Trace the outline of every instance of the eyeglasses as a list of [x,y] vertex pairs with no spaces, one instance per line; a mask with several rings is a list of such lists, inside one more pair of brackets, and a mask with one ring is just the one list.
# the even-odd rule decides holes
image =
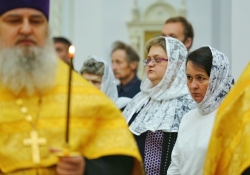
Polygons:
[[157,64],[161,63],[161,61],[168,61],[168,59],[166,58],[154,58],[152,59],[148,58],[143,61],[145,67],[147,65],[152,61],[152,62],[154,65]]

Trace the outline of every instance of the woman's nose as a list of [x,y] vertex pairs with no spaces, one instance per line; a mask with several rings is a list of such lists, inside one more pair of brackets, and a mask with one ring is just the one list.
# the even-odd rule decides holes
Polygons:
[[194,79],[191,83],[190,81],[190,87],[194,89],[199,87],[198,86],[198,85],[196,81]]

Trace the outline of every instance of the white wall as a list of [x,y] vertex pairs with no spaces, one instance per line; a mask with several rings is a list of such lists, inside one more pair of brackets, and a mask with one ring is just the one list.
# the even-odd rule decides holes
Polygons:
[[232,0],[232,72],[234,76],[235,79],[239,79],[238,78],[250,60],[250,53],[249,55],[250,47],[250,9],[250,1],[248,0]]
[[203,45],[209,45],[221,51],[231,59],[231,0],[199,0],[201,1],[193,0],[188,0],[186,4],[187,4],[187,18],[190,20],[194,27],[195,35],[193,46],[191,49],[191,51]]
[[73,42],[76,47],[76,56],[74,61],[75,63],[75,68],[79,70],[81,66],[82,62],[78,60],[81,60],[87,57],[88,53],[89,54],[95,53],[97,55],[99,55],[103,51],[99,48],[102,48],[102,26],[103,16],[102,18],[103,11],[102,0],[88,1],[88,4],[86,4],[86,1],[80,0],[75,0],[74,9],[75,7],[74,14],[74,33]]
[[[231,30],[232,16],[231,9],[232,4],[231,0],[213,0],[219,3],[217,11],[219,12],[219,20],[217,20],[218,25],[218,31],[217,31],[215,26],[212,34],[218,33],[216,34],[218,35],[214,35],[213,42],[214,47],[218,48],[222,52],[231,60],[232,59],[231,44]],[[216,45],[216,42],[218,42],[218,45]],[[214,5],[217,5],[215,2]],[[213,25],[213,26],[217,25],[217,24]],[[216,16],[213,17],[216,18]]]
[[133,4],[131,0],[122,1],[112,0],[107,1],[103,0],[94,0],[96,1],[88,0],[75,0],[75,7],[74,36],[73,41],[76,46],[77,51],[76,52],[75,67],[79,70],[82,65],[84,59],[86,59],[88,55],[93,54],[101,57],[105,59],[110,62],[109,56],[112,43],[117,40],[121,40],[125,42],[129,42],[128,33],[126,25],[126,22],[130,20],[131,16],[130,9],[132,8]]
[[212,15],[212,1],[210,0],[198,0],[200,1],[194,0],[189,0],[186,2],[187,14],[187,18],[191,23],[193,25],[194,31],[194,41],[191,51],[203,45],[212,45],[212,20],[213,22]]
[[[76,69],[79,70],[84,60],[90,54],[94,54],[104,58],[105,59],[110,62],[110,56],[111,46],[114,41],[119,40],[129,43],[127,23],[132,20],[132,15],[131,11],[134,4],[134,0],[119,1],[115,0],[70,0],[61,0],[64,4],[64,9],[63,34],[71,39],[76,47],[76,57],[74,61]],[[193,46],[190,50],[193,50],[203,45],[211,45],[224,53],[231,59],[231,6],[232,0],[186,0],[186,4],[187,18],[190,20],[194,27],[195,35]],[[157,1],[158,0],[138,0],[138,6],[141,14],[143,13],[149,5]],[[168,0],[161,0],[171,4],[177,11],[181,3],[181,0],[170,1]],[[249,0],[241,0],[241,2]]]
[[74,8],[75,0],[51,0],[50,3],[50,17],[49,21],[50,25],[51,33],[52,36],[63,36],[71,40],[72,39],[74,35],[73,31],[74,27],[74,16],[73,11],[74,13]]

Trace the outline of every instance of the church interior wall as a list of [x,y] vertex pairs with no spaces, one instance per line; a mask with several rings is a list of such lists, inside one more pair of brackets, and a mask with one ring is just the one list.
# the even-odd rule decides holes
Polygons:
[[[114,41],[120,40],[129,44],[130,42],[127,23],[132,20],[132,9],[136,1],[132,0],[123,1],[111,0],[107,1],[103,0],[97,0],[93,1],[89,0],[70,0],[73,2],[69,5],[64,2],[64,12],[63,16],[67,19],[62,21],[62,31],[61,35],[68,37],[73,42],[76,47],[76,56],[74,62],[76,69],[79,70],[83,62],[87,57],[88,55],[93,54],[104,58],[110,64],[110,56],[111,46]],[[235,62],[231,58],[233,51],[232,47],[233,43],[231,42],[233,34],[231,31],[238,27],[233,27],[232,10],[234,0],[187,0],[177,0],[173,1],[165,0],[158,0],[159,1],[163,1],[172,5],[176,9],[178,9],[181,3],[185,1],[186,17],[192,23],[195,31],[195,36],[193,45],[191,51],[203,45],[210,45],[226,54],[233,63]],[[150,5],[157,1],[157,0],[137,0],[137,4],[140,12],[143,13],[147,8]]]
[[249,55],[250,47],[250,23],[249,19],[250,13],[250,1],[248,0],[242,0],[240,1],[236,0],[232,0],[232,42],[231,46],[232,50],[232,72],[235,78],[237,79],[240,75],[250,60],[250,53]]

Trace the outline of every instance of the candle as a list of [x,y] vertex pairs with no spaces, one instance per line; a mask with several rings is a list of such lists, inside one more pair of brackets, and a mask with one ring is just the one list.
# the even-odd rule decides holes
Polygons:
[[71,84],[73,64],[73,60],[75,51],[75,47],[73,45],[69,47],[69,49],[68,54],[70,59],[69,61],[70,65],[69,63],[69,69],[68,86],[68,99],[67,110],[66,125],[65,142],[67,146],[69,143],[69,133],[70,117],[70,104],[71,100],[70,102],[71,92]]

